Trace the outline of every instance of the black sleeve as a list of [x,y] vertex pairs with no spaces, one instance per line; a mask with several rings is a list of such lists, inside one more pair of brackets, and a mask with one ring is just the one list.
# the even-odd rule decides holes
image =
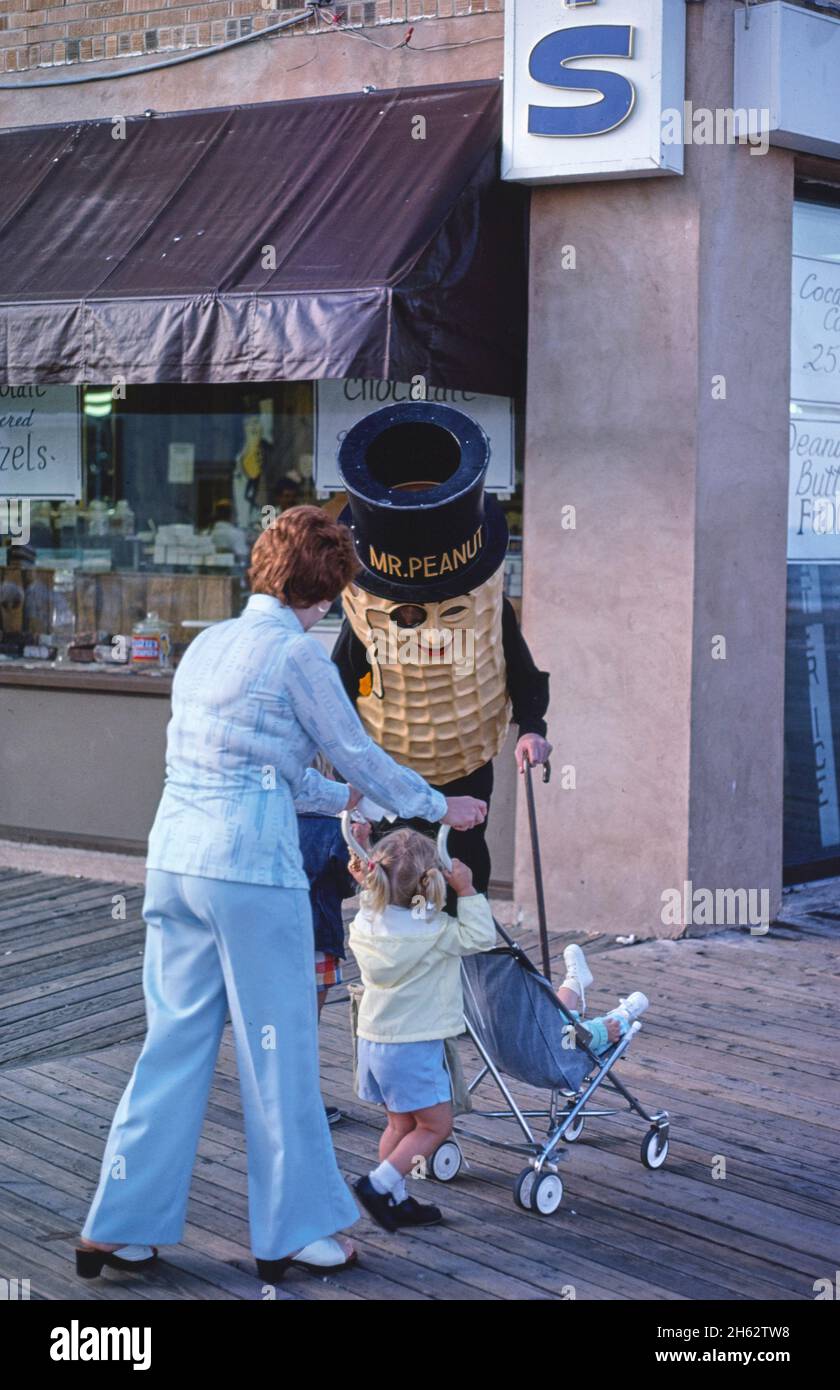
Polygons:
[[332,660],[337,666],[345,691],[354,706],[359,693],[359,681],[366,675],[371,675],[371,667],[364,647],[351,628],[349,621],[345,618],[332,652]]
[[506,597],[503,604],[502,627],[503,648],[507,669],[507,682],[512,705],[512,719],[519,727],[520,734],[536,733],[546,737],[547,727],[544,717],[549,705],[549,674],[538,669],[522,634],[513,607]]

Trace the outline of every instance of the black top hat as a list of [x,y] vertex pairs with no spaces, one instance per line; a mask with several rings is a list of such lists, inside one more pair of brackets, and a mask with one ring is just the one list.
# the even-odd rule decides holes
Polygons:
[[488,580],[504,561],[508,540],[506,519],[496,499],[483,493],[491,448],[482,427],[460,410],[437,403],[417,402],[392,405],[368,414],[348,431],[339,449],[338,470],[350,499],[339,519],[350,527],[363,572],[357,582],[370,593],[386,599],[440,601],[469,591]]

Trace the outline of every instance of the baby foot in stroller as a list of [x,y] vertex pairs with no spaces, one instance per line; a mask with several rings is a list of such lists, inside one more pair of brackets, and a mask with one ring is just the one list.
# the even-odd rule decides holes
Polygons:
[[565,948],[563,956],[567,974],[559,991],[570,990],[579,998],[579,1009],[583,1012],[585,1005],[585,989],[593,983],[593,976],[588,966],[583,950],[579,945],[574,944]]
[[610,1011],[605,1017],[610,1018],[617,1018],[622,1025],[622,1034],[626,1032],[629,1028],[649,1007],[649,1000],[641,991],[635,991],[625,999],[621,999],[618,1007]]

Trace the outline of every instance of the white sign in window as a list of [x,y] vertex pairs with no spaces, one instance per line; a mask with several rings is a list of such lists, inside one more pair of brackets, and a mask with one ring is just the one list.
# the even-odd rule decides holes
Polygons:
[[840,558],[840,419],[809,418],[800,411],[792,413],[790,425],[790,451],[788,529],[788,558],[794,562],[826,560],[837,563]]
[[78,391],[75,386],[0,386],[0,497],[61,500],[79,500],[81,496],[81,420]]
[[[403,383],[361,379],[317,381],[315,403],[314,482],[319,494],[345,490],[338,473],[337,461],[340,444],[351,427],[373,411],[398,403],[412,401],[411,386]],[[508,495],[515,490],[514,409],[512,399],[441,388],[429,388],[426,399],[431,403],[450,405],[471,417],[482,427],[490,442],[490,462],[485,486],[487,491]]]
[[[792,326],[791,397],[801,403],[840,406],[840,265],[839,261],[794,254],[792,285]],[[840,248],[840,216],[837,220],[838,248]]]
[[666,113],[683,112],[685,89],[685,6],[682,0],[589,0],[588,4],[562,3],[557,0],[505,0],[505,101],[502,178],[532,184],[683,172],[683,143],[670,138]]

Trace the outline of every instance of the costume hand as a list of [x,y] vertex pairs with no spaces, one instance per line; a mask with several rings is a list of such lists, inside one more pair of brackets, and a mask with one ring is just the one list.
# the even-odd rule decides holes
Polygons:
[[486,819],[487,811],[487,802],[470,796],[447,797],[447,810],[441,822],[459,831],[466,831],[481,823]]
[[515,757],[519,773],[523,772],[526,759],[530,761],[531,765],[541,764],[547,761],[552,751],[552,745],[543,737],[535,733],[527,733],[520,737],[515,748]]
[[459,897],[474,894],[472,870],[468,866],[458,859],[453,859],[451,871],[443,871],[445,880]]

